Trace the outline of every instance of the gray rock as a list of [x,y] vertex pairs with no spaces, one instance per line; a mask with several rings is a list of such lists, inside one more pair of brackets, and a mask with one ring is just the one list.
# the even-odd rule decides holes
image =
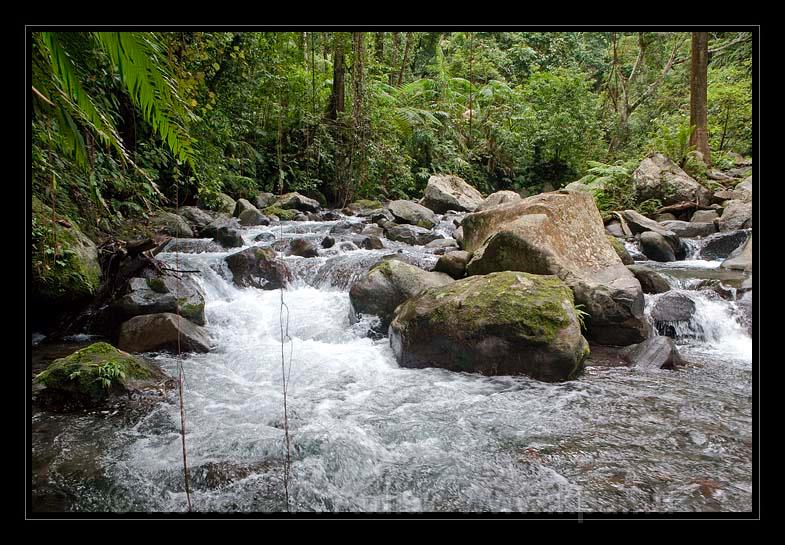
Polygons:
[[360,244],[360,247],[370,250],[376,250],[384,248],[384,244],[379,237],[374,235],[370,235],[363,238]]
[[644,159],[632,175],[632,184],[636,194],[637,202],[642,202],[648,199],[659,199],[663,205],[675,204],[686,201],[692,201],[708,205],[711,198],[711,191],[704,187],[661,153],[653,153]]
[[245,199],[241,198],[236,201],[235,208],[233,212],[233,216],[239,218],[242,212],[249,210],[254,210],[259,211],[252,203]]
[[639,344],[630,346],[620,351],[620,356],[633,367],[649,369],[675,369],[683,365],[683,361],[674,342],[671,338],[663,336],[654,336]]
[[239,216],[239,221],[242,226],[257,226],[259,225],[266,226],[270,224],[270,219],[264,215],[259,210],[255,209],[247,209],[242,211]]
[[195,229],[196,233],[205,227],[215,219],[213,215],[199,208],[191,206],[187,206],[179,209],[179,214]]
[[641,234],[645,232],[653,232],[662,236],[670,245],[673,250],[674,254],[678,252],[681,244],[679,238],[674,232],[667,229],[657,222],[646,217],[634,210],[626,210],[622,212],[622,217],[625,219],[626,223],[632,234]]
[[159,231],[174,237],[193,238],[194,234],[191,228],[182,216],[170,212],[160,211],[150,218],[152,225]]
[[179,314],[199,325],[205,325],[204,300],[204,292],[198,283],[188,275],[184,275],[180,278],[170,275],[159,275],[153,278],[130,278],[126,293],[112,304],[113,308],[117,310],[124,320],[135,316],[170,312]]
[[332,210],[321,211],[321,220],[324,221],[333,221],[338,220],[341,218],[340,214]]
[[436,239],[444,238],[443,235],[435,233],[428,229],[406,224],[397,225],[393,224],[385,227],[385,235],[390,240],[403,242],[412,245],[424,245]]
[[279,289],[286,286],[292,279],[292,275],[285,263],[276,257],[275,252],[269,248],[252,247],[224,258],[233,276],[234,283],[241,287],[254,287],[265,290]]
[[329,233],[333,235],[340,235],[357,234],[363,232],[367,224],[360,222],[341,221],[333,226],[330,230]]
[[689,221],[696,223],[714,223],[719,217],[719,216],[716,210],[696,210]]
[[482,211],[493,207],[516,202],[521,200],[521,196],[517,193],[513,191],[498,191],[490,195],[482,201],[475,211]]
[[662,222],[671,221],[677,220],[677,218],[674,214],[670,213],[662,213],[655,216],[655,221],[662,223]]
[[651,260],[662,262],[676,261],[676,258],[672,247],[664,237],[658,233],[652,231],[648,231],[640,234],[640,241],[641,251]]
[[412,201],[402,200],[391,201],[388,205],[388,210],[394,216],[394,221],[400,224],[409,224],[429,229],[434,227],[437,223],[437,219],[434,213],[429,209]]
[[750,235],[746,242],[736,249],[731,254],[727,259],[723,261],[720,267],[725,269],[740,270],[747,272],[751,272],[753,267],[752,258],[753,260],[753,237]]
[[659,322],[670,322],[689,321],[694,314],[696,309],[695,304],[692,299],[682,293],[676,292],[668,292],[659,297],[652,308],[651,313],[651,318]]
[[137,316],[121,324],[118,345],[119,349],[128,352],[149,352],[153,351],[188,352],[208,352],[211,348],[212,341],[207,330],[191,322],[183,317],[170,313],[161,313]]
[[470,258],[470,253],[459,250],[448,252],[441,256],[434,267],[434,272],[442,272],[450,276],[455,279],[459,279],[464,277],[466,272],[466,266]]
[[311,242],[301,238],[291,240],[286,254],[308,258],[318,256],[318,252]]
[[730,256],[733,251],[741,246],[747,239],[749,235],[747,231],[741,230],[730,232],[718,233],[707,238],[705,245],[702,247],[699,254],[702,259],[713,260],[724,259]]
[[717,229],[713,222],[704,223],[679,221],[665,221],[660,224],[668,230],[673,232],[679,237],[704,237],[715,233]]
[[198,203],[200,207],[231,215],[232,215],[236,206],[236,203],[234,199],[225,193],[218,193],[216,199],[217,202],[211,204],[212,206],[208,205],[201,197]]
[[434,175],[429,178],[422,201],[423,205],[437,213],[442,214],[450,210],[473,212],[484,201],[481,193],[458,176],[450,175]]
[[321,209],[318,201],[309,198],[296,192],[292,192],[278,197],[274,203],[275,206],[284,209],[295,209],[304,212],[317,212]]
[[332,237],[328,235],[329,236],[325,236],[321,243],[321,246],[326,249],[329,248],[333,247],[335,244],[335,239]]
[[644,293],[649,294],[654,294],[667,292],[671,289],[670,286],[663,276],[654,270],[643,265],[628,265],[627,268],[633,273],[640,283]]
[[719,222],[720,231],[733,231],[752,227],[752,202],[744,202],[737,200],[727,202]]
[[254,238],[254,241],[259,242],[271,242],[275,240],[277,236],[273,233],[269,232],[263,232],[259,234]]
[[260,192],[254,199],[255,206],[259,209],[265,208],[271,205],[276,199],[275,195],[271,193],[267,192]]
[[605,226],[606,232],[611,235],[618,238],[622,238],[622,239],[627,237],[627,235],[624,231],[620,222],[616,221],[612,221]]

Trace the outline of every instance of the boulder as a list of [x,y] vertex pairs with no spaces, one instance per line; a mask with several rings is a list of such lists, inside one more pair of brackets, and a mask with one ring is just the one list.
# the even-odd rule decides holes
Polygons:
[[482,211],[493,207],[516,202],[521,200],[521,196],[517,193],[513,191],[508,191],[499,191],[491,194],[480,203],[474,211]]
[[720,267],[725,269],[740,270],[751,273],[753,266],[752,258],[753,260],[753,237],[750,235],[748,239],[742,245],[732,252],[730,256],[721,263]]
[[447,274],[456,280],[464,277],[466,272],[466,266],[470,258],[470,253],[459,250],[446,253],[440,257],[433,269],[436,272],[441,272]]
[[283,195],[277,198],[274,203],[274,206],[286,210],[296,209],[302,212],[318,212],[320,209],[320,205],[318,201],[304,196],[297,192],[292,192]]
[[267,192],[261,192],[254,198],[254,203],[257,209],[263,209],[271,205],[276,199],[275,195],[271,193]]
[[[32,299],[44,305],[66,306],[79,305],[88,301],[96,294],[101,282],[101,269],[98,258],[98,252],[95,243],[83,233],[72,219],[58,215],[59,221],[52,222],[52,209],[42,203],[37,197],[32,197],[32,280],[30,294]],[[46,251],[53,251],[55,239],[59,252],[56,259]]]
[[727,202],[719,222],[719,231],[733,231],[752,227],[752,202],[743,202],[739,200],[732,200]]
[[162,313],[137,316],[123,323],[120,328],[118,347],[122,350],[129,352],[149,352],[153,351],[186,352],[208,352],[211,347],[211,339],[206,329],[191,322],[183,317],[170,313]]
[[205,238],[210,237],[226,248],[239,247],[243,246],[244,242],[241,235],[241,228],[239,222],[236,218],[230,218],[223,216],[216,219],[200,231],[200,236]]
[[620,222],[616,221],[613,221],[608,223],[605,227],[606,232],[613,237],[625,239],[628,235],[624,230]]
[[179,278],[174,275],[158,275],[151,278],[131,278],[128,283],[127,292],[118,299],[111,306],[120,313],[123,319],[128,319],[134,316],[150,314],[167,313],[178,313],[196,324],[205,325],[205,308],[204,292],[200,285],[189,275],[183,275]]
[[373,214],[383,208],[383,206],[381,202],[374,200],[363,199],[350,203],[346,207],[351,214],[347,214],[365,217]]
[[322,248],[326,248],[325,249],[333,247],[335,244],[335,239],[332,237],[328,235],[329,236],[325,236],[321,243]]
[[158,232],[162,232],[173,237],[189,238],[193,238],[194,234],[191,228],[182,216],[169,212],[163,211],[159,211],[150,218],[151,223]]
[[194,228],[194,232],[198,232],[205,227],[215,219],[211,214],[199,208],[192,206],[187,206],[179,209],[179,214]]
[[216,195],[208,202],[204,198],[200,197],[199,202],[199,206],[203,208],[220,212],[230,215],[232,215],[236,207],[236,203],[234,199],[225,193],[220,192]]
[[706,239],[706,242],[701,249],[699,254],[701,259],[712,260],[724,259],[730,256],[733,251],[741,246],[746,241],[749,236],[748,232],[743,230],[738,231],[718,233]]
[[395,223],[404,224],[409,224],[428,229],[433,228],[437,223],[437,219],[434,213],[429,209],[412,201],[402,200],[395,200],[388,203],[388,210],[393,215]]
[[460,226],[453,233],[453,237],[460,248],[464,248],[464,235],[463,228],[464,227]]
[[341,218],[340,214],[332,210],[327,210],[320,213],[321,219],[323,221],[335,221]]
[[379,316],[381,322],[377,330],[380,334],[386,333],[396,308],[407,299],[415,295],[424,289],[432,287],[442,286],[453,281],[451,277],[443,273],[437,272],[429,272],[399,260],[395,259],[387,259],[372,267],[367,273],[351,286],[349,293],[351,305],[351,318],[354,323],[360,314]]
[[676,204],[686,201],[692,201],[700,204],[709,205],[712,193],[691,177],[663,154],[653,153],[644,159],[632,175],[632,183],[638,203],[650,199],[658,199],[664,205]]
[[743,294],[736,303],[740,316],[740,321],[742,325],[746,327],[747,332],[751,337],[753,326],[753,319],[754,315],[753,310],[753,306],[752,291],[750,290],[743,293]]
[[258,211],[258,209],[249,201],[245,199],[241,198],[236,201],[235,208],[233,212],[233,216],[239,218],[242,212],[249,210],[254,210]]
[[644,265],[628,265],[628,269],[633,273],[640,283],[644,294],[655,294],[670,291],[670,286],[663,276],[656,271]]
[[481,193],[458,176],[450,175],[434,175],[429,178],[421,204],[437,213],[442,214],[450,210],[473,212],[484,201]]
[[744,194],[741,200],[746,202],[752,200],[753,190],[752,176],[749,176],[735,186],[735,190]]
[[283,221],[290,221],[295,220],[298,214],[296,210],[288,209],[284,209],[277,206],[269,206],[262,210],[262,212],[264,215],[277,218]]
[[292,255],[306,258],[318,256],[318,252],[311,242],[301,238],[291,240],[291,241],[286,252],[287,255]]
[[105,342],[97,342],[78,350],[67,357],[56,359],[33,380],[35,384],[42,385],[45,389],[40,396],[64,405],[68,408],[75,407],[84,408],[96,406],[113,395],[129,395],[134,391],[156,388],[170,379],[160,368],[145,360],[120,350]]
[[266,226],[270,224],[270,219],[264,216],[258,209],[254,208],[252,209],[246,209],[241,212],[238,217],[240,225],[245,226],[260,226],[258,225]]
[[385,236],[390,240],[402,242],[412,245],[424,245],[434,240],[444,238],[443,235],[436,233],[428,229],[412,225],[404,224],[399,225],[393,224],[387,224],[384,228]]
[[425,248],[429,248],[433,249],[442,250],[442,254],[446,249],[458,249],[458,245],[454,238],[443,238],[441,239],[437,239],[430,242],[425,245]]
[[655,221],[662,223],[663,222],[677,220],[677,218],[674,214],[670,213],[662,213],[655,216]]
[[405,367],[440,367],[456,371],[477,372],[488,375],[523,374],[542,381],[565,381],[579,376],[589,352],[589,346],[583,336],[570,289],[557,277],[506,271],[462,279],[443,286],[426,290],[404,302],[396,311],[390,330],[390,342],[399,364]]
[[332,235],[340,235],[357,234],[362,232],[365,228],[366,224],[360,222],[342,221],[332,226],[329,232]]
[[664,336],[654,336],[639,344],[630,346],[620,351],[620,355],[624,361],[637,368],[654,369],[675,369],[683,365],[683,361],[674,342],[671,338]]
[[259,234],[254,238],[255,243],[256,242],[271,242],[275,240],[276,239],[276,235],[274,233],[270,232],[263,232]]
[[366,224],[360,233],[361,234],[367,236],[373,236],[380,237],[384,235],[384,231],[383,228],[375,224]]
[[680,246],[680,242],[679,238],[674,232],[667,229],[657,222],[646,217],[634,210],[626,210],[621,213],[632,234],[641,234],[645,232],[650,231],[658,234],[665,238],[673,249],[674,253],[678,253]]
[[338,244],[338,249],[345,252],[358,250],[359,248],[357,245],[350,241],[343,241]]
[[562,191],[536,195],[518,202],[467,215],[462,224],[464,236],[463,249],[474,254],[467,267],[467,274],[472,275],[510,270],[541,274],[555,274],[572,288],[577,302],[584,306],[589,315],[587,337],[601,344],[627,345],[640,342],[648,336],[648,329],[644,316],[644,300],[640,284],[622,262],[606,237],[601,216],[591,195],[580,192]]
[[196,239],[198,238],[190,239],[171,238],[160,251],[165,252],[194,253],[215,252],[219,252],[223,251],[223,247],[219,244],[212,240]]
[[607,239],[621,260],[624,265],[630,265],[634,263],[634,260],[626,249],[622,241],[615,237],[607,234]]
[[719,217],[719,216],[716,210],[696,210],[689,221],[696,223],[714,223]]
[[379,237],[374,235],[370,235],[363,238],[360,243],[360,247],[369,250],[374,250],[383,249],[384,245],[382,241]]
[[668,292],[659,297],[652,307],[651,314],[651,318],[657,322],[672,322],[689,321],[694,314],[696,309],[694,301],[688,296],[679,292]]
[[285,263],[276,257],[275,253],[271,248],[252,247],[224,258],[233,276],[234,283],[241,287],[254,287],[265,290],[272,290],[285,287],[292,279],[292,275]]
[[641,250],[645,256],[654,261],[665,262],[675,261],[676,259],[673,248],[665,238],[658,233],[652,231],[648,231],[640,234],[640,242]]
[[714,233],[718,230],[713,222],[698,223],[693,221],[689,222],[681,221],[665,221],[660,223],[664,228],[674,233],[679,237],[704,237]]
[[711,202],[714,204],[721,204],[727,201],[736,200],[743,200],[746,195],[745,193],[741,191],[730,190],[722,189],[714,192]]

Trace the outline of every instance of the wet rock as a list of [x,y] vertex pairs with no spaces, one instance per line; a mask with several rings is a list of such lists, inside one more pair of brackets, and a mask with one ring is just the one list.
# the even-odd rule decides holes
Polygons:
[[744,202],[737,200],[727,202],[719,222],[719,227],[720,231],[733,231],[752,227],[752,202]]
[[274,194],[267,192],[261,192],[254,198],[254,203],[257,209],[263,209],[269,206],[275,202],[276,198]]
[[699,253],[701,259],[714,260],[727,258],[734,250],[742,245],[747,239],[749,235],[746,231],[741,230],[733,232],[719,233],[708,238],[706,243],[701,249]]
[[390,211],[386,209],[383,209],[379,211],[374,211],[369,217],[372,222],[382,227],[383,222],[393,222],[395,218]]
[[387,208],[393,216],[396,223],[413,225],[428,229],[433,228],[437,223],[437,219],[434,213],[429,209],[412,201],[402,200],[390,201]]
[[295,209],[304,212],[317,212],[321,209],[318,201],[304,196],[297,192],[291,192],[277,198],[274,205],[282,209]]
[[265,290],[272,290],[284,287],[292,280],[292,275],[285,263],[276,257],[275,252],[269,248],[252,247],[224,258],[233,276],[234,283],[241,287],[254,287]]
[[750,235],[746,242],[736,249],[731,254],[727,259],[723,261],[720,267],[725,269],[740,270],[747,272],[751,272],[753,267],[752,259],[753,257],[753,237]]
[[183,217],[173,213],[164,211],[159,211],[150,218],[151,224],[155,227],[158,232],[162,232],[174,237],[193,238],[194,234],[190,227]]
[[292,255],[308,258],[318,256],[318,252],[311,242],[304,239],[299,238],[297,239],[293,239],[289,244],[287,255]]
[[129,352],[149,352],[153,351],[186,352],[208,352],[211,347],[211,340],[207,330],[178,315],[170,313],[162,313],[137,316],[123,323],[120,328],[118,347],[122,350]]
[[467,215],[462,224],[464,235],[463,248],[474,255],[467,265],[467,274],[472,275],[501,271],[521,271],[536,274],[555,274],[572,288],[577,302],[583,305],[589,316],[587,337],[603,344],[626,345],[640,342],[648,336],[648,328],[643,314],[644,300],[640,284],[625,266],[607,239],[600,214],[591,195],[580,192],[562,190],[533,196],[518,202]]
[[233,212],[233,216],[239,218],[242,213],[247,210],[254,210],[258,211],[258,209],[249,201],[243,198],[241,198],[236,201],[236,205]]
[[276,235],[274,233],[270,232],[263,232],[259,234],[254,238],[255,243],[256,242],[271,242],[275,240],[276,239]]
[[437,239],[430,242],[425,245],[426,248],[432,248],[444,250],[454,249],[458,249],[458,245],[454,238],[444,238],[442,239]]
[[326,249],[329,248],[333,247],[335,244],[335,239],[329,235],[324,237],[324,238],[321,242],[321,246]]
[[366,224],[360,234],[367,236],[373,236],[380,237],[384,235],[384,230],[380,226],[373,224]]
[[343,252],[354,251],[358,250],[359,248],[357,245],[350,241],[343,241],[338,244],[338,249]]
[[689,221],[696,223],[715,223],[719,216],[716,210],[696,210]]
[[429,178],[422,201],[422,205],[441,215],[449,210],[474,212],[483,201],[483,197],[481,193],[458,176],[450,175],[434,175]]
[[295,220],[298,215],[297,210],[288,209],[284,209],[277,206],[269,206],[262,210],[263,214],[271,218],[275,218],[284,221],[291,221]]
[[308,221],[322,221],[322,218],[320,214],[309,212],[310,213],[306,213],[306,215],[308,219]]
[[632,234],[641,234],[645,232],[653,232],[658,234],[665,238],[673,250],[674,254],[678,252],[680,247],[680,242],[679,238],[674,232],[667,229],[657,222],[648,218],[633,210],[624,210],[622,214]]
[[205,325],[204,308],[205,304],[203,288],[189,275],[184,275],[180,278],[174,275],[159,275],[152,278],[134,278],[130,279],[126,293],[112,304],[113,308],[125,319],[139,315],[163,313],[177,313],[199,325]]
[[651,318],[659,322],[668,322],[689,321],[694,314],[696,309],[694,301],[688,296],[678,292],[669,292],[661,296],[655,303],[651,311]]
[[183,239],[173,238],[162,248],[162,252],[196,253],[213,252],[218,252],[223,251],[223,247],[219,244],[212,240],[198,239]]
[[225,248],[238,247],[243,246],[244,242],[241,235],[241,228],[239,222],[236,218],[219,217],[207,226],[201,231],[200,236],[205,237],[211,237]]
[[637,202],[642,202],[648,199],[658,199],[664,205],[675,204],[686,201],[691,201],[706,205],[710,202],[712,193],[691,177],[663,154],[655,153],[646,157],[632,175],[632,184],[636,194]]
[[266,226],[270,224],[270,219],[265,216],[257,209],[253,208],[254,209],[247,209],[242,211],[239,216],[239,223],[243,226],[260,226],[258,225]]
[[752,336],[753,322],[753,309],[752,290],[745,292],[736,303],[740,313],[740,321],[746,328],[748,334]]
[[374,250],[383,249],[384,245],[380,238],[374,235],[370,235],[363,238],[362,242],[360,243],[360,247],[370,250]]
[[498,191],[490,195],[481,202],[474,211],[482,211],[493,207],[516,202],[521,200],[521,196],[517,193],[513,191]]
[[191,206],[187,206],[179,209],[179,215],[183,217],[193,228],[194,232],[198,232],[215,219],[213,215],[199,208]]
[[692,221],[691,222],[679,221],[665,221],[660,224],[668,230],[673,232],[679,237],[704,237],[712,234],[716,232],[717,228],[713,222],[700,223]]
[[607,239],[621,260],[624,265],[630,265],[635,262],[626,249],[622,241],[615,237],[607,234]]
[[304,221],[308,221],[308,217],[305,213],[299,212],[297,213],[296,213],[293,219],[293,221],[300,221],[300,222]]
[[683,361],[674,342],[671,338],[663,336],[654,336],[639,344],[630,346],[620,351],[620,356],[633,367],[649,369],[675,369],[683,365]]
[[322,221],[333,221],[338,220],[341,218],[340,214],[332,210],[327,210],[322,212],[321,213],[321,217]]
[[379,316],[381,323],[377,331],[382,334],[386,333],[397,306],[426,288],[441,286],[453,281],[448,275],[437,272],[429,272],[399,260],[392,259],[382,261],[370,269],[367,274],[362,277],[352,285],[349,291],[351,306],[351,318],[354,323],[361,314]]
[[386,237],[391,240],[403,242],[412,245],[424,245],[434,240],[444,238],[443,235],[435,233],[432,231],[424,228],[406,224],[398,225],[393,224],[384,228]]
[[332,235],[339,235],[358,234],[362,232],[365,228],[366,224],[359,222],[342,221],[331,227],[329,233]]
[[670,286],[663,276],[656,271],[643,265],[628,265],[628,269],[633,273],[640,283],[644,294],[655,294],[670,291]]
[[399,364],[405,367],[440,367],[456,371],[477,372],[488,375],[523,374],[542,381],[562,381],[574,378],[581,372],[589,351],[588,344],[581,334],[581,327],[575,312],[572,291],[557,277],[505,271],[481,276],[474,276],[424,291],[409,299],[398,308],[390,328],[390,342]]
[[470,253],[459,250],[446,253],[439,258],[434,268],[434,272],[443,272],[455,279],[459,279],[464,277],[466,272],[466,266],[470,258]]
[[98,342],[81,349],[66,357],[57,359],[35,378],[34,383],[45,388],[37,394],[39,401],[50,410],[95,407],[112,396],[127,395],[134,391],[148,389],[155,389],[170,379],[159,367],[143,359],[120,350],[105,342]]
[[662,262],[666,262],[675,261],[676,259],[673,249],[666,239],[662,235],[648,230],[640,235],[640,241],[641,251],[651,260]]

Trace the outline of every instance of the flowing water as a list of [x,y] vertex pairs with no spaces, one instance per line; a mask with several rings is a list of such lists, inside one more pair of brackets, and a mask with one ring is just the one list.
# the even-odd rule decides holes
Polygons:
[[[700,287],[701,271],[714,270],[720,263],[692,259],[677,266],[650,263],[697,303],[694,317],[678,331],[677,345],[688,364],[678,371],[646,371],[625,367],[589,367],[581,379],[559,384],[542,383],[523,377],[485,377],[436,369],[404,369],[397,365],[387,339],[372,340],[367,334],[372,318],[351,325],[348,286],[381,256],[399,251],[426,269],[439,258],[429,249],[385,241],[386,250],[323,249],[317,258],[285,257],[297,280],[283,293],[289,338],[282,353],[291,364],[288,400],[292,455],[288,508],[293,511],[526,511],[747,511],[752,509],[752,340],[739,316],[737,304]],[[197,275],[206,292],[206,317],[216,348],[209,353],[184,355],[187,444],[195,511],[286,511],[283,483],[284,436],[282,406],[281,292],[235,288],[223,259],[229,252],[159,254],[160,259],[202,272]],[[60,508],[95,511],[184,511],[187,507],[183,478],[178,407],[174,398],[135,422],[111,419],[109,415],[57,416],[35,413],[34,471],[64,498]],[[336,222],[284,222],[281,226],[247,229],[243,236],[249,244],[265,230],[280,238],[304,237],[318,243]],[[149,355],[174,376],[178,362],[169,354]],[[657,296],[646,296],[648,312]]]

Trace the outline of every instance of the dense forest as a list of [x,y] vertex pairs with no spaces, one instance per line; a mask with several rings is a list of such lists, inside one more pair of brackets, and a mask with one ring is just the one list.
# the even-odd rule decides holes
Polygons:
[[[586,175],[609,176],[616,182],[605,197],[607,210],[624,198],[624,181],[647,151],[661,151],[699,179],[706,179],[699,163],[690,160],[690,33],[646,32],[603,33],[593,32],[277,32],[91,33],[43,32],[32,35],[32,94],[33,193],[72,217],[83,218],[87,232],[111,230],[121,219],[143,215],[159,206],[199,202],[208,207],[222,191],[236,198],[267,190],[276,193],[297,191],[338,208],[357,198],[406,198],[420,196],[431,173],[458,174],[485,193],[506,189],[528,193],[559,187]],[[712,163],[722,165],[731,151],[746,156],[752,153],[751,33],[708,33],[707,129]]]

